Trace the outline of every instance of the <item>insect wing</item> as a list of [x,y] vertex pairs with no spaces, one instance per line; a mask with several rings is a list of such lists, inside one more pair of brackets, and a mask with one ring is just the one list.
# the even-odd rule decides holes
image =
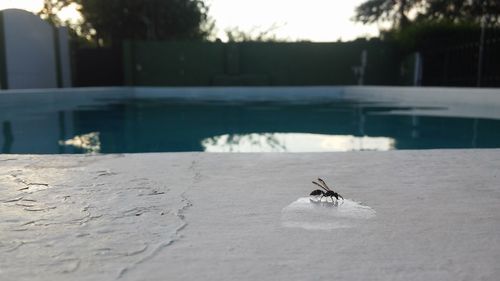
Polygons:
[[326,188],[322,185],[314,181],[312,181],[312,183],[320,187],[326,191],[330,191],[330,190]]
[[323,188],[329,191],[331,190],[321,178],[318,178],[318,180],[321,184],[321,185],[325,187]]

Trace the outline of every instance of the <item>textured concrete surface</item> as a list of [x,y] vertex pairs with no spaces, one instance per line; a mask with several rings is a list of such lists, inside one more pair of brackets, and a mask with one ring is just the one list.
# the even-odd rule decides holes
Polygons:
[[[200,153],[76,156],[54,155],[0,155],[0,280],[329,280],[499,280],[500,270],[500,150],[432,150],[418,151],[276,154],[206,154]],[[310,181],[321,176],[347,199],[338,206],[309,205],[304,198],[315,188]]]

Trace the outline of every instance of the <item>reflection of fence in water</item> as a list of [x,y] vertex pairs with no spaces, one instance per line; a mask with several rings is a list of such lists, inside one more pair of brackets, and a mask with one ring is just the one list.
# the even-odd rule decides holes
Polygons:
[[2,124],[2,135],[0,138],[0,140],[3,139],[2,150],[1,148],[1,153],[10,153],[12,148],[12,144],[14,140],[14,139],[12,131],[12,126],[10,121],[4,121]]

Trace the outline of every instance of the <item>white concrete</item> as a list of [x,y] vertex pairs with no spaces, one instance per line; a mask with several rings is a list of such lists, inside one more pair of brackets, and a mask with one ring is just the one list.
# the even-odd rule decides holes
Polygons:
[[156,88],[138,87],[134,88],[134,97],[147,98],[172,98],[195,99],[231,102],[258,101],[280,101],[302,103],[315,103],[333,100],[351,100],[368,103],[373,102],[386,105],[410,107],[414,110],[400,111],[393,112],[399,114],[459,117],[481,118],[500,119],[500,89],[474,88],[449,88],[427,87],[391,87],[369,86],[316,86],[314,87],[221,87],[199,88]]
[[[0,155],[0,280],[356,280],[498,280],[500,273],[500,150],[432,150],[426,151],[365,152],[294,154],[208,154],[202,153],[77,156]],[[302,197],[316,187],[310,182],[320,175],[346,199],[345,205],[308,208]],[[309,219],[314,221],[313,227],[307,227]]]
[[111,87],[107,88],[90,88],[40,89],[6,90],[0,91],[0,115],[6,115],[7,119],[14,117],[24,116],[23,115],[76,109],[79,106],[89,106],[105,104],[106,101],[133,98],[133,92],[130,88],[122,87]]
[[402,112],[393,112],[400,114],[412,114],[436,116],[446,116],[500,119],[500,89],[492,88],[450,88],[428,87],[391,87],[369,86],[314,86],[310,87],[115,87],[93,88],[45,89],[11,90],[0,91],[0,105],[7,104],[21,108],[24,102],[45,107],[47,103],[58,107],[69,108],[80,105],[103,104],[102,99],[155,98],[166,98],[191,101],[193,100],[229,102],[266,101],[276,101],[300,103],[315,103],[328,101],[349,100],[387,105],[410,107],[415,109]]
[[[466,88],[412,87],[381,87],[369,86],[367,87],[345,87],[345,96],[352,99],[370,102],[383,102],[397,106],[410,106],[415,108],[411,111],[393,112],[398,114],[461,117],[500,119],[500,89],[496,88]],[[420,107],[426,108],[423,111]]]

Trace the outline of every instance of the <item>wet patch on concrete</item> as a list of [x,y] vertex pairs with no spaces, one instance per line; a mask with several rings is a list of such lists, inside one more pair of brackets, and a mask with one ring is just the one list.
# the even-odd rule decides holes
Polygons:
[[371,208],[355,201],[348,199],[335,202],[317,202],[311,201],[309,197],[301,197],[287,206],[282,211],[282,226],[286,227],[301,228],[308,230],[328,230],[353,227],[371,218],[375,217],[376,212]]

